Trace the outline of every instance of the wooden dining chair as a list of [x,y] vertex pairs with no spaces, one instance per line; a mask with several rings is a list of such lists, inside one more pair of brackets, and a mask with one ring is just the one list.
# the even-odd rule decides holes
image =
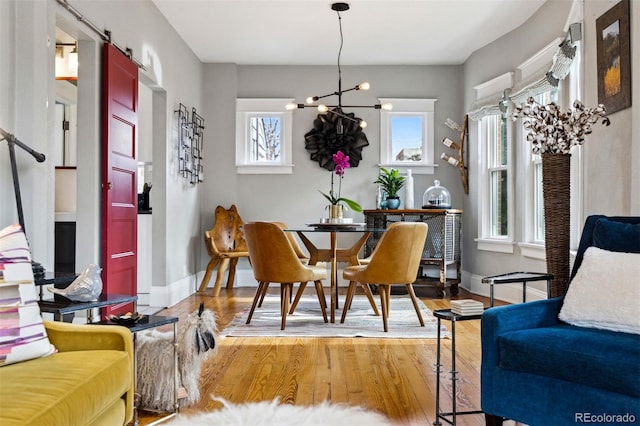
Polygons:
[[287,317],[294,283],[300,282],[303,287],[310,281],[314,282],[324,321],[328,322],[325,297],[322,282],[327,277],[325,269],[304,264],[297,255],[284,231],[277,224],[269,222],[255,222],[245,224],[244,231],[249,253],[250,260],[255,278],[258,283],[258,287],[246,323],[249,324],[259,300],[263,297],[267,290],[269,283],[280,283],[281,287],[280,295],[281,303],[281,330],[285,329]]
[[245,257],[249,258],[249,255],[243,232],[243,222],[239,214],[236,206],[232,205],[228,210],[221,206],[217,206],[215,210],[215,222],[213,228],[204,232],[204,239],[206,248],[211,259],[207,266],[205,274],[200,284],[198,291],[203,293],[207,288],[208,284],[214,269],[218,266],[216,279],[213,290],[213,296],[217,297],[219,295],[224,275],[228,269],[227,289],[231,289],[234,283],[236,267],[239,258]]
[[388,332],[388,321],[391,285],[404,283],[411,298],[421,326],[425,326],[412,284],[416,279],[428,228],[428,224],[415,222],[397,222],[390,225],[377,244],[367,264],[363,265],[350,266],[344,269],[343,277],[350,282],[340,323],[344,322],[358,283],[362,284],[366,294],[370,284],[376,284],[379,290],[384,331]]

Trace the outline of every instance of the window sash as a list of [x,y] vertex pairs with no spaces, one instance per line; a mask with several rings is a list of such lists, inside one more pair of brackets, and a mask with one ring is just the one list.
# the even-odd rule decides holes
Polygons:
[[484,152],[481,168],[485,170],[481,181],[485,200],[481,200],[482,238],[505,241],[511,238],[510,216],[511,212],[511,192],[510,187],[511,171],[509,162],[510,150],[507,134],[507,122],[505,114],[496,114],[483,117],[480,121],[480,137]]

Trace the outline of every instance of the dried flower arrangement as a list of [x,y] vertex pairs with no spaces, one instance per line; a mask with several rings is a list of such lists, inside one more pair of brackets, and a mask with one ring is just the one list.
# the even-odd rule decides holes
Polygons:
[[609,118],[605,117],[606,111],[604,105],[600,104],[595,108],[587,108],[578,100],[574,101],[573,108],[566,111],[561,111],[557,104],[553,102],[547,105],[538,104],[533,97],[529,97],[524,105],[516,105],[511,117],[514,121],[523,117],[523,127],[528,131],[527,138],[533,145],[532,149],[534,154],[554,153],[561,154],[568,154],[572,146],[584,144],[584,137],[592,132],[592,125],[597,123],[602,116],[601,123],[607,127],[610,123]]

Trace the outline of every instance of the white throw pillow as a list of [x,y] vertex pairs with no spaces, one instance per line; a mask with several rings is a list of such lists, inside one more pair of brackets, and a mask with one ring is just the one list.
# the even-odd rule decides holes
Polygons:
[[640,334],[640,254],[634,253],[611,252],[592,246],[585,251],[583,261],[569,287],[559,315],[560,320],[576,326],[597,328],[630,333]]

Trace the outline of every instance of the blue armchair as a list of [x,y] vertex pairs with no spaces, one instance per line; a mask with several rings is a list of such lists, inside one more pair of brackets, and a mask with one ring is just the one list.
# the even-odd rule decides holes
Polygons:
[[[488,425],[500,425],[505,418],[531,425],[564,425],[584,423],[615,424],[640,422],[640,335],[596,328],[576,327],[558,319],[564,297],[488,309],[483,315],[481,323],[482,354],[481,377],[481,404]],[[586,249],[592,245],[610,251],[640,253],[639,217],[619,217],[589,216],[586,221],[571,275],[572,280],[583,262]],[[624,298],[626,294],[610,294],[616,298]]]

